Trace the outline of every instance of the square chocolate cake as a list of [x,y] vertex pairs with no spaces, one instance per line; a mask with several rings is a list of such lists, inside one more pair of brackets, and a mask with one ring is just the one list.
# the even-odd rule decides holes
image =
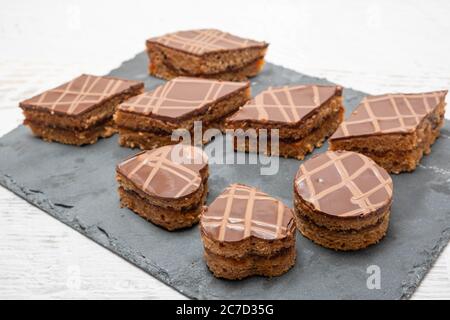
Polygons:
[[170,81],[150,92],[146,92],[120,105],[116,114],[115,119],[120,135],[119,144],[132,148],[137,147],[146,150],[169,144],[175,144],[180,141],[172,139],[173,130],[184,129],[192,133],[194,129],[194,121],[201,121],[203,131],[209,128],[222,128],[225,117],[235,112],[241,106],[250,99],[250,88],[248,82],[234,82],[186,77],[178,77]]
[[198,30],[180,31],[148,39],[146,43],[149,60],[149,74],[165,79],[171,79],[178,76],[186,76],[219,79],[223,80],[240,81],[256,75],[261,71],[264,65],[264,58],[268,45],[267,43],[242,38],[214,29],[202,29]]
[[414,171],[423,155],[431,153],[431,146],[440,134],[440,129],[444,122],[445,104],[446,91],[438,91],[434,92],[409,94],[389,94],[365,97],[349,118],[344,121],[330,139],[330,150],[346,150],[360,152],[371,158],[390,173],[399,173],[405,171]]
[[335,131],[343,119],[344,109],[342,102],[342,88],[338,86],[306,85],[275,87],[268,88],[246,104],[237,112],[230,117],[226,119],[226,127],[234,130],[241,129],[241,138],[236,131],[234,147],[236,151],[258,152],[257,145],[250,143],[250,139],[259,137],[262,131],[269,137],[273,129],[278,130],[279,141],[278,148],[271,146],[271,139],[267,142],[268,150],[260,150],[260,152],[269,154],[302,159],[316,147],[320,147],[324,139]]
[[143,92],[144,84],[138,81],[133,81],[109,77],[103,77],[83,74],[69,82],[19,103],[25,117],[24,124],[30,127],[35,135],[47,141],[53,141],[66,144],[81,145],[94,143],[101,137],[108,137],[115,133],[113,118],[117,105],[134,96]]

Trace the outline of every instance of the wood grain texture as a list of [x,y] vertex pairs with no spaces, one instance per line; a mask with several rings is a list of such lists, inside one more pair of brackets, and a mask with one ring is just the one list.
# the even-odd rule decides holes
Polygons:
[[[1,136],[21,123],[22,116],[17,106],[19,101],[65,81],[81,73],[104,74],[124,60],[143,50],[145,38],[180,29],[214,27],[247,37],[270,42],[268,60],[305,73],[325,77],[344,86],[372,93],[400,91],[419,91],[450,88],[450,44],[444,36],[450,34],[450,1],[365,1],[348,0],[344,5],[331,0],[270,2],[266,1],[232,1],[218,13],[215,4],[204,0],[193,11],[189,2],[181,1],[158,2],[158,12],[172,12],[170,20],[162,15],[149,15],[156,7],[146,1],[134,1],[133,5],[108,3],[106,18],[99,25],[97,12],[104,10],[105,2],[75,1],[65,4],[45,0],[36,5],[22,0],[4,3],[0,12],[0,123]],[[4,189],[0,187],[0,292],[0,298],[86,299],[109,298],[138,299],[179,298],[183,296]],[[414,295],[414,299],[450,299],[450,248],[447,247]],[[170,9],[175,6],[179,9],[175,12]]]

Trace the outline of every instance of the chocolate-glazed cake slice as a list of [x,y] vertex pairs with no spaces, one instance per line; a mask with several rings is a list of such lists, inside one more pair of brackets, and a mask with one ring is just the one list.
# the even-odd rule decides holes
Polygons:
[[[305,85],[287,86],[276,88],[268,88],[246,104],[237,112],[226,120],[226,128],[243,129],[249,137],[257,136],[261,129],[267,129],[270,137],[270,129],[279,129],[279,143],[278,150],[270,145],[270,138],[268,142],[268,154],[303,159],[305,155],[313,150],[315,146],[320,147],[324,139],[335,131],[343,119],[344,108],[342,104],[342,88],[338,86]],[[257,152],[248,140],[235,134],[235,150],[250,152]]]
[[152,149],[159,146],[178,143],[171,140],[172,132],[177,129],[184,129],[193,132],[194,121],[201,121],[203,129],[212,128],[221,129],[225,117],[233,113],[250,98],[250,88],[248,82],[233,82],[184,77],[178,77],[157,88],[153,91],[144,93],[119,106],[115,119],[120,135],[119,143],[123,146],[136,147],[143,149]]
[[389,172],[394,173],[399,173],[403,171],[414,171],[423,155],[431,153],[431,146],[440,134],[440,129],[444,123],[445,103],[446,90],[433,92],[414,94],[389,94],[365,97],[348,119],[344,121],[335,133],[330,139],[330,150],[350,150],[362,153],[370,157]]
[[178,76],[186,76],[236,81],[240,81],[256,75],[262,70],[264,63],[264,58],[268,45],[267,43],[242,38],[214,29],[202,29],[198,30],[180,31],[148,39],[146,43],[149,60],[149,74],[165,79],[171,79]]
[[344,151],[328,151],[311,158],[300,166],[294,181],[294,214],[298,228],[303,235],[322,246],[337,250],[358,250],[380,241],[387,232],[393,193],[393,183],[388,173],[369,158],[359,153]]
[[166,146],[150,151],[144,151],[124,161],[117,166],[117,173],[116,177],[119,184],[119,194],[122,207],[127,207],[147,220],[168,230],[172,230],[189,227],[198,222],[202,207],[205,201],[207,193],[208,166],[206,154],[199,148],[180,144],[172,146]]
[[93,76],[84,74],[62,85],[19,103],[25,117],[24,124],[30,127],[34,134],[47,141],[54,141],[67,144],[80,145],[95,143],[99,137],[109,137],[115,132],[112,119],[116,106],[129,98],[139,94],[143,91],[145,85],[141,82],[108,77]]
[[291,210],[280,201],[254,188],[239,184],[232,184],[223,191],[209,206],[204,208],[201,218],[201,235],[205,250],[204,257],[209,268],[216,277],[230,279],[241,279],[252,275],[277,276],[286,272],[294,265],[296,257],[295,240],[295,225]]

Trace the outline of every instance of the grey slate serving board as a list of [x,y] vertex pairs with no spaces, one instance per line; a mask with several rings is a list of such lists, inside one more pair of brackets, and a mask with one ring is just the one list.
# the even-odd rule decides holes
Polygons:
[[[450,237],[450,127],[447,122],[430,156],[424,158],[415,173],[394,176],[395,196],[388,235],[382,242],[363,251],[347,253],[337,252],[319,247],[301,236],[297,236],[298,261],[294,268],[283,276],[270,279],[256,277],[236,282],[214,279],[202,260],[202,248],[198,228],[171,233],[152,225],[126,209],[120,209],[116,191],[115,166],[120,160],[138,151],[117,146],[117,137],[101,140],[97,144],[80,148],[45,142],[33,137],[27,128],[20,126],[0,139],[0,184],[97,242],[189,297],[219,299],[245,298],[250,299],[390,299],[409,298]],[[255,186],[291,205],[292,180],[301,162],[291,159],[280,159],[280,172],[274,176],[260,176],[258,165],[211,165],[209,204],[229,183],[239,182]],[[252,80],[252,90],[254,95],[269,86],[302,83],[329,83],[324,79],[311,77],[268,63],[262,74]],[[146,75],[147,57],[142,53],[109,73],[110,75],[145,81],[148,90],[164,82]],[[380,266],[381,289],[367,289],[367,268],[372,265]],[[347,88],[344,92],[346,108],[349,113],[365,94]],[[324,152],[327,148],[327,144],[313,153]],[[222,143],[220,137],[212,143]]]

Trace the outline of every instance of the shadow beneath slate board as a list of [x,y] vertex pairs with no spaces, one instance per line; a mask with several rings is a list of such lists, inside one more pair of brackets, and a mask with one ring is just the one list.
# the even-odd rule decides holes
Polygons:
[[[215,279],[207,269],[202,257],[203,252],[198,227],[176,232],[168,232],[145,221],[127,209],[120,209],[115,178],[115,165],[129,155],[138,151],[119,147],[116,136],[82,148],[44,142],[32,136],[27,128],[21,126],[0,139],[0,184],[97,242],[189,297],[196,298],[229,299],[396,299],[409,297],[450,238],[450,162],[450,127],[447,122],[442,132],[444,136],[437,141],[431,154],[423,159],[419,168],[413,173],[393,176],[395,190],[390,227],[387,237],[377,245],[359,252],[341,253],[322,248],[297,234],[298,261],[294,268],[283,276],[270,279],[256,277],[240,281],[227,281]],[[209,204],[229,183],[239,182],[254,186],[282,200],[291,207],[293,178],[301,162],[293,159],[280,159],[278,175],[261,177],[258,165],[225,165],[211,164]],[[312,77],[269,63],[262,73],[251,81],[253,96],[267,87],[287,84],[330,83],[326,80]],[[144,52],[111,71],[109,75],[145,81],[146,89],[153,89],[164,81],[147,76],[147,59]],[[365,94],[347,88],[343,93],[348,115]],[[369,289],[366,282],[371,273],[371,266],[377,266],[381,272],[381,289]],[[314,154],[325,151],[328,147],[326,143],[322,148],[314,150]],[[223,137],[219,137],[211,143],[223,143]]]

